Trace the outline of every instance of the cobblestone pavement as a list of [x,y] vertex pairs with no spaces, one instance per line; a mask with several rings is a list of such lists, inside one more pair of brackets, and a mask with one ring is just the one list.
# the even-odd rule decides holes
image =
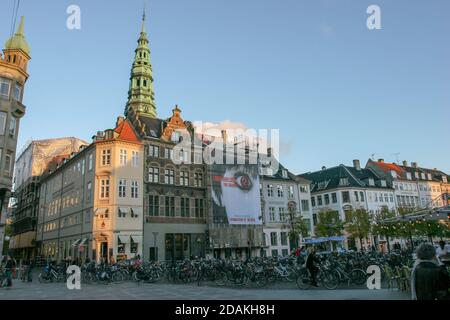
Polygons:
[[117,284],[82,284],[81,290],[68,290],[65,283],[57,283],[41,284],[36,281],[32,283],[23,283],[19,280],[15,280],[12,288],[0,288],[0,300],[43,300],[47,299],[62,300],[90,300],[94,299],[103,300],[405,300],[409,299],[409,295],[403,292],[388,290],[349,289],[327,290],[320,289],[298,290],[293,286],[287,287],[258,289],[240,288],[223,288],[204,286],[199,287],[195,284],[168,284],[164,283],[150,284],[139,284],[131,282],[125,282]]

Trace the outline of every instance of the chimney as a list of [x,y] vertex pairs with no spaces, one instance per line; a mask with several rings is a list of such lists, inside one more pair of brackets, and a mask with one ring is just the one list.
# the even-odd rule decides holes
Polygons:
[[353,160],[353,165],[355,169],[359,171],[360,169],[361,171],[360,160]]
[[326,166],[322,166],[322,170],[326,170],[327,169]]
[[120,126],[123,122],[124,121],[124,117],[123,116],[119,116],[118,118],[117,116],[116,127]]
[[406,167],[408,166],[408,163],[405,159],[403,162],[403,166]]
[[384,163],[384,159],[378,159],[379,164],[380,163]]
[[418,163],[416,162],[411,162],[411,167],[416,168],[418,168]]
[[226,144],[228,139],[228,135],[226,130],[222,130],[221,132],[223,143]]
[[272,148],[270,147],[268,148],[267,149],[267,156],[270,157],[272,156]]

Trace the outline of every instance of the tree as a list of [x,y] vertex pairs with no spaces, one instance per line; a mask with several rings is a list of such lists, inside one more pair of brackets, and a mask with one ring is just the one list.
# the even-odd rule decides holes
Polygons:
[[[328,210],[326,211],[319,212],[318,217],[318,222],[315,228],[315,232],[317,236],[322,237],[327,237],[340,236],[343,234],[344,226],[344,222],[340,219],[339,212],[335,211]],[[331,244],[331,249],[333,250],[332,242]]]
[[374,215],[374,223],[371,228],[372,234],[376,235],[380,235],[385,237],[387,242],[388,250],[390,253],[390,246],[389,237],[396,236],[396,231],[393,223],[385,223],[384,220],[391,219],[395,217],[395,212],[391,211],[387,208],[383,208],[382,210]]
[[371,217],[368,211],[364,209],[356,209],[358,210],[347,211],[346,213],[345,228],[348,233],[353,237],[359,239],[361,249],[363,248],[363,244],[362,239],[367,238],[370,232],[371,226]]
[[289,211],[287,223],[288,223],[290,229],[289,234],[289,238],[291,242],[291,243],[295,243],[297,246],[300,235],[303,238],[309,236],[309,227],[305,220],[303,218],[300,213],[296,212],[296,210],[292,209],[289,210]]

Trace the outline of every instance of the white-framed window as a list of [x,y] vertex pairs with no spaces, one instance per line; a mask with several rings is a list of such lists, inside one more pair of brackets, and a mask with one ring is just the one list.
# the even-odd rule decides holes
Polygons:
[[111,150],[109,149],[104,149],[106,150],[102,150],[101,155],[101,162],[102,166],[106,166],[111,164]]
[[100,182],[100,199],[107,199],[109,198],[110,186],[110,180],[108,179],[101,179]]
[[13,115],[10,120],[9,134],[11,137],[15,137],[17,128],[17,117],[16,119]]
[[300,188],[300,192],[303,193],[308,193],[308,186],[306,185],[301,185]]
[[307,200],[301,200],[301,203],[302,211],[309,211],[309,201]]
[[289,186],[288,195],[290,199],[294,198],[294,186]]
[[173,159],[173,149],[167,148],[166,146],[165,151],[165,158],[168,159]]
[[187,171],[181,171],[180,174],[180,185],[183,186],[189,186],[189,172]]
[[194,175],[194,187],[203,187],[203,174],[199,172],[196,172]]
[[13,156],[13,152],[9,150],[6,152],[5,159],[5,163],[4,170],[6,174],[10,175],[12,172],[12,166],[13,162],[12,160]]
[[148,182],[153,183],[159,183],[159,168],[157,167],[149,167],[148,172]]
[[157,157],[155,158],[159,157],[159,146],[149,145],[147,151],[148,149],[148,156],[153,157]]
[[267,194],[269,197],[273,197],[273,185],[269,184],[271,185],[267,185]]
[[277,233],[275,232],[271,232],[273,233],[270,233],[271,242],[271,246],[277,246],[278,241],[277,240]]
[[125,166],[127,163],[127,150],[123,149],[120,149],[120,165]]
[[3,78],[0,77],[0,98],[5,99],[9,99],[11,83],[11,80]]
[[126,197],[126,185],[127,183],[126,179],[120,179],[119,182],[119,197],[122,198]]
[[88,202],[91,201],[91,194],[92,186],[92,182],[88,182],[87,185],[87,200]]
[[165,169],[165,184],[169,184],[173,185],[174,184],[174,180],[175,176],[174,170],[170,169]]
[[14,89],[13,95],[13,99],[20,102],[21,100],[22,86],[20,84],[16,83]]
[[282,176],[285,180],[286,179],[288,178],[288,174],[287,170],[283,169],[282,172]]
[[91,153],[88,157],[88,171],[92,171],[93,167],[93,154]]
[[6,127],[7,113],[5,112],[0,112],[0,135],[4,135],[5,133]]
[[138,181],[132,181],[131,190],[131,198],[138,198]]
[[137,151],[132,151],[132,166],[134,167],[138,167],[139,165],[139,152]]
[[281,185],[277,185],[277,196],[279,197],[283,197],[284,195],[283,186]]
[[279,210],[279,218],[281,222],[282,220],[282,222],[286,220],[285,209],[284,207],[279,207],[278,210],[279,208],[278,212]]
[[276,218],[275,217],[275,208],[273,207],[269,207],[269,221],[274,222]]

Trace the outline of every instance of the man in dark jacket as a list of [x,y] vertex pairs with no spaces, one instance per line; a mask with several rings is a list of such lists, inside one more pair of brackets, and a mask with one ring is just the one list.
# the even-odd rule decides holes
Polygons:
[[450,278],[446,269],[440,266],[436,258],[436,251],[433,245],[425,243],[417,247],[417,260],[413,269],[411,278],[412,298],[415,300],[439,300],[448,299]]
[[318,260],[316,256],[315,248],[313,247],[312,247],[308,249],[309,253],[306,260],[306,267],[309,271],[311,275],[311,279],[312,285],[318,287],[317,282],[316,275],[317,277],[318,268],[315,263],[319,261]]

